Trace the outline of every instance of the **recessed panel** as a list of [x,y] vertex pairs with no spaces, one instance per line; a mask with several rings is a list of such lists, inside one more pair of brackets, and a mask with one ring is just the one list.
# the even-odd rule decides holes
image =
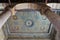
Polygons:
[[37,11],[28,10],[24,10],[22,11],[18,11],[15,13],[17,14],[11,17],[10,18],[8,21],[9,28],[8,26],[8,28],[9,32],[14,33],[48,33],[49,29],[50,23],[46,16],[42,15],[41,14],[41,13]]

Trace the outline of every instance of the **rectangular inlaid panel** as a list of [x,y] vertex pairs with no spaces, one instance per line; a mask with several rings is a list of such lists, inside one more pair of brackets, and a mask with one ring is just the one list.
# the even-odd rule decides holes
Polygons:
[[8,23],[9,29],[8,27],[9,31],[9,32],[16,33],[23,33],[23,32],[27,33],[31,32],[36,33],[37,32],[38,33],[43,32],[44,33],[48,32],[50,24],[49,20],[46,18],[46,16],[40,14],[40,12],[36,11],[17,11],[15,16],[11,17],[8,21]]
[[9,37],[25,37],[38,38],[49,38],[50,37],[50,33],[52,29],[52,26],[50,22],[47,18],[46,16],[42,15],[41,14],[39,11],[27,10],[23,10],[21,11],[16,11],[16,15],[10,17],[6,23],[8,33]]

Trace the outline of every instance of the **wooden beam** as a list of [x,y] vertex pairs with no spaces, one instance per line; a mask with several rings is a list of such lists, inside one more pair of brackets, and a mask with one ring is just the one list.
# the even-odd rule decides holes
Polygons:
[[[41,3],[39,2],[44,3],[46,1],[44,0],[35,0],[37,1],[33,0],[11,0],[12,3],[22,3],[26,2],[24,3],[28,2],[31,3],[29,2],[34,3]],[[48,0],[48,3],[58,3],[59,2],[60,4],[60,1],[58,0]],[[0,0],[0,3],[9,3],[8,0]]]

